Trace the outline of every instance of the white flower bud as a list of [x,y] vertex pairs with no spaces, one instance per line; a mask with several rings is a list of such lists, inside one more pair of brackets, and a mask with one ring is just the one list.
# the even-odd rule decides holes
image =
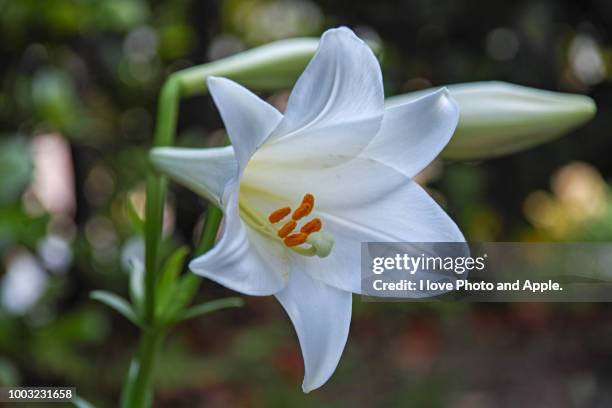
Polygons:
[[[457,101],[460,111],[460,118],[458,126],[451,140],[442,153],[442,157],[449,159],[464,160],[483,159],[512,153],[534,147],[562,136],[591,119],[597,110],[593,100],[588,96],[547,91],[501,82],[477,82],[446,86],[451,96]],[[406,102],[432,90],[428,90],[397,96],[387,99],[386,104],[390,106]]]

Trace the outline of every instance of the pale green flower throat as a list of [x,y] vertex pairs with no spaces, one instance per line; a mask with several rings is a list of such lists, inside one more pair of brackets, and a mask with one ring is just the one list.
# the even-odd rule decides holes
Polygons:
[[[333,249],[334,240],[332,235],[322,230],[323,226],[321,218],[313,218],[302,225],[298,232],[294,232],[298,226],[298,222],[308,216],[314,208],[314,195],[307,193],[298,207],[292,212],[291,207],[283,207],[274,211],[266,218],[259,211],[248,204],[247,200],[239,200],[240,215],[242,219],[257,231],[275,240],[279,240],[288,248],[301,255],[310,256],[327,257]],[[290,215],[288,222],[280,223]]]

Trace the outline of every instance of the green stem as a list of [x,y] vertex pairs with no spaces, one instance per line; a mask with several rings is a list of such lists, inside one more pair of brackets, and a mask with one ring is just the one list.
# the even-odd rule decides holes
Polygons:
[[[155,293],[159,263],[158,255],[162,232],[164,207],[167,185],[167,180],[150,168],[147,175],[146,190],[145,225],[145,260],[144,289],[144,326],[137,354],[131,366],[124,388],[122,398],[122,406],[128,408],[139,408],[151,406],[151,392],[152,379],[157,351],[166,332],[157,327],[155,312]],[[175,76],[171,76],[164,85],[160,94],[154,146],[165,146],[173,144],[178,116],[178,107],[180,95],[180,88]]]
[[[157,327],[155,312],[155,293],[159,263],[158,255],[163,225],[163,214],[168,180],[150,168],[147,173],[145,220],[145,263],[144,320],[145,326],[142,333],[138,350],[123,391],[122,406],[128,408],[138,408],[150,406],[151,401],[153,373],[157,351],[166,333],[166,328]],[[178,108],[181,91],[189,87],[197,87],[200,92],[206,92],[205,80],[201,78],[201,83],[187,81],[181,85],[180,77],[175,74],[168,79],[161,90],[159,102],[154,145],[159,146],[173,145],[178,116]],[[213,247],[222,214],[221,210],[210,203],[202,238],[195,253],[200,254]],[[195,280],[194,284],[199,284],[200,277],[190,274],[185,278]]]
[[[180,97],[207,93],[206,78],[212,75],[222,75],[260,89],[277,89],[291,85],[312,55],[316,47],[316,40],[288,40],[281,46],[272,44],[260,47],[232,57],[188,69],[172,74],[165,82],[160,93],[154,141],[156,147],[173,145],[176,130]],[[121,406],[128,408],[139,408],[151,406],[153,373],[155,364],[155,357],[167,331],[158,320],[155,311],[155,294],[160,260],[159,251],[162,235],[163,217],[167,186],[167,179],[150,168],[147,174],[145,220],[145,256],[143,329],[137,354],[134,358],[124,386]],[[201,254],[213,247],[222,215],[221,210],[210,204],[201,240],[196,250],[196,254]],[[199,285],[199,278],[189,273],[186,279],[194,280],[193,285]]]
[[[155,300],[155,288],[157,273],[159,265],[158,253],[163,224],[163,215],[167,184],[165,177],[161,176],[150,168],[147,175],[146,194],[145,225],[145,275],[144,314],[145,324],[152,326],[155,320],[154,312]],[[180,90],[176,76],[171,76],[164,85],[160,94],[154,146],[165,146],[173,144],[178,116],[178,109]]]
[[160,331],[150,330],[144,330],[142,334],[138,352],[131,365],[123,395],[121,405],[124,407],[147,407],[151,406],[153,394],[151,384],[154,370],[155,358],[161,346],[164,337],[164,333]]

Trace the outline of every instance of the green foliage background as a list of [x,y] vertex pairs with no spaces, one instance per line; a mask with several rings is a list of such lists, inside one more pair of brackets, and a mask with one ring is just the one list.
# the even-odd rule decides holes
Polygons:
[[[77,386],[79,394],[99,406],[115,406],[138,332],[127,320],[88,298],[89,291],[102,288],[127,295],[126,254],[140,251],[140,222],[146,154],[151,142],[158,89],[168,73],[277,39],[296,36],[316,36],[329,27],[347,24],[364,37],[381,40],[386,93],[391,95],[449,83],[497,79],[541,88],[590,94],[600,109],[594,121],[565,138],[529,151],[481,163],[437,163],[421,179],[471,240],[612,240],[612,206],[608,182],[612,172],[610,131],[612,3],[606,0],[489,2],[482,0],[441,1],[257,0],[202,1],[188,0],[0,0],[0,271],[5,275],[16,254],[29,254],[40,264],[46,279],[40,298],[18,313],[0,303],[0,384]],[[612,368],[612,312],[607,304],[429,304],[361,303],[356,297],[349,343],[336,374],[324,388],[309,395],[301,394],[302,363],[295,333],[280,306],[271,298],[246,298],[246,307],[219,312],[180,325],[168,341],[157,371],[156,406],[257,407],[433,406],[438,407],[538,406],[609,406]],[[209,97],[195,97],[181,103],[179,144],[209,147],[223,142],[222,125]],[[74,205],[58,209],[37,195],[35,141],[53,134],[69,160],[45,151],[53,170],[65,163],[70,171],[57,173],[74,195]],[[192,246],[206,206],[202,199],[173,185],[164,251],[168,254],[181,245]],[[232,293],[207,281],[198,297],[211,300]],[[581,49],[594,53],[585,69],[577,58]],[[263,96],[282,107],[285,91]],[[47,244],[49,237],[59,238],[68,249]],[[68,257],[64,265],[53,265],[61,256]]]

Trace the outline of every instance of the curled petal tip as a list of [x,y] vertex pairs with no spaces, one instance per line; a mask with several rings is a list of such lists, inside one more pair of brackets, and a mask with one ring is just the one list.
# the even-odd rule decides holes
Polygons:
[[336,39],[340,41],[352,41],[356,42],[360,45],[368,45],[360,38],[349,28],[345,26],[340,26],[340,27],[329,29],[322,34],[321,39],[321,43],[325,40]]
[[323,33],[322,37],[324,37],[332,35],[347,35],[351,37],[358,38],[351,29],[345,26],[338,26],[340,27],[332,28],[327,30]]
[[303,382],[302,387],[302,389],[303,393],[307,394],[316,389],[317,388],[319,388],[306,383],[307,382]]
[[204,149],[194,149],[170,147],[159,147],[151,150],[149,156],[151,162],[156,169],[170,177],[179,183],[216,203],[220,202],[225,186],[229,180],[236,176],[237,170],[237,164],[231,147]]
[[217,85],[225,81],[228,81],[225,78],[217,76],[208,76],[206,79],[207,84],[209,89],[213,88]]

